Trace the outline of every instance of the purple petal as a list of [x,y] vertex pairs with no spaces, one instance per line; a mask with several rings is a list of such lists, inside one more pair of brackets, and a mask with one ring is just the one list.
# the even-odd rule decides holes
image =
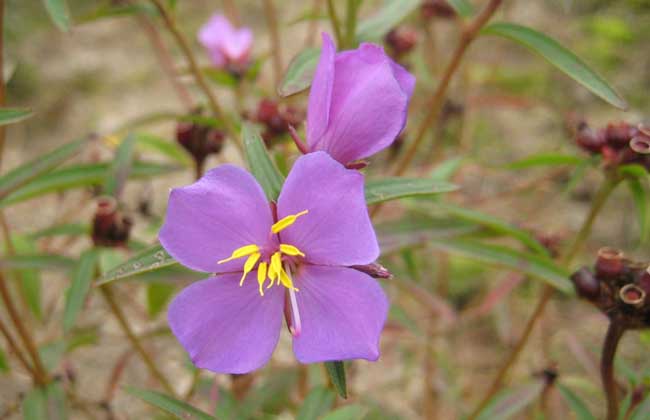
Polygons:
[[188,186],[171,190],[165,222],[159,233],[159,239],[166,250],[182,264],[194,270],[215,273],[241,271],[246,257],[219,265],[216,262],[230,256],[234,250],[245,245],[254,244],[263,247],[270,245],[270,227],[273,223],[270,208],[262,189],[252,175],[240,168],[230,165],[223,165],[209,171],[198,181]]
[[221,46],[223,39],[227,38],[230,34],[234,32],[234,28],[225,16],[221,14],[216,14],[210,17],[208,22],[201,27],[198,34],[198,39],[205,48],[209,50],[216,49]]
[[253,36],[252,31],[248,28],[242,28],[232,32],[223,40],[221,48],[224,55],[229,59],[236,62],[241,62],[247,59],[252,47]]
[[324,135],[312,150],[325,150],[340,162],[345,163],[367,157],[385,148],[391,144],[403,128],[406,117],[409,99],[413,82],[390,60],[379,46],[372,44],[362,44],[358,49],[337,55],[335,62],[335,75],[330,110],[328,127]]
[[215,372],[240,374],[252,371],[264,365],[269,360],[278,341],[283,317],[284,287],[275,287],[267,289],[263,297],[259,295],[255,272],[250,273],[243,286],[239,286],[240,274],[227,274],[194,283],[183,290],[171,303],[168,312],[168,320],[172,331],[190,356],[195,366]]
[[281,242],[296,246],[306,254],[306,260],[314,264],[337,265],[358,265],[371,263],[380,255],[376,236],[369,218],[364,193],[364,177],[357,171],[347,169],[324,152],[315,152],[300,157],[295,163],[286,180],[278,200],[278,219],[308,209],[308,214],[301,217],[292,225],[280,233]]
[[293,341],[293,348],[297,359],[303,363],[309,363],[338,360],[356,359],[377,360],[379,356],[379,340],[387,315],[389,305],[383,290],[376,281],[365,274],[349,268],[304,265],[295,275],[297,289],[296,298],[301,320],[301,332]]
[[322,33],[322,47],[319,62],[314,75],[309,96],[307,114],[307,141],[309,146],[313,148],[325,132],[328,124],[332,91],[334,80],[334,67],[336,48],[331,38],[327,33]]

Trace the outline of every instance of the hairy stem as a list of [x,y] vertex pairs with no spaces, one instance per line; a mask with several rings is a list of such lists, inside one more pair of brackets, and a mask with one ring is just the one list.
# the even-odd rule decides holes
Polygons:
[[136,334],[133,331],[125,315],[116,301],[112,291],[111,285],[100,286],[100,290],[111,311],[116,318],[121,328],[131,343],[133,347],[139,355],[147,367],[152,376],[156,378],[156,379],[171,396],[175,396],[175,391],[171,385],[160,371],[153,360],[144,348]]
[[[554,293],[555,289],[551,286],[546,284],[531,316],[527,321],[524,331],[513,349],[500,369],[485,395],[467,420],[472,420],[476,418],[500,389],[510,369],[514,364],[527,343],[536,324],[542,316],[547,305]],[[619,179],[608,174],[595,196],[591,206],[590,210],[572,244],[561,259],[562,264],[568,267],[571,263],[590,235],[592,228],[598,214],[599,214],[611,193],[619,183]]]
[[618,345],[626,329],[621,324],[614,320],[610,322],[606,335],[602,350],[601,362],[600,369],[603,388],[607,401],[607,420],[616,420],[618,417],[618,407],[617,386],[614,375],[614,360]]
[[440,81],[431,99],[427,105],[428,112],[416,131],[415,138],[410,144],[402,157],[397,163],[394,172],[395,176],[402,175],[411,163],[429,128],[436,120],[442,107],[451,80],[453,76],[458,69],[463,58],[468,48],[477,36],[481,28],[486,24],[496,11],[502,2],[502,0],[490,0],[488,4],[478,16],[463,29],[459,43],[456,48],[449,63],[442,74]]
[[336,43],[339,48],[344,45],[340,22],[335,8],[333,0],[327,0],[327,9],[329,18],[333,28],[334,36],[335,34]]
[[188,42],[178,28],[173,18],[168,12],[160,0],[150,0],[156,8],[161,16],[167,28],[174,38],[186,59],[188,63],[190,72],[191,72],[197,84],[206,97],[211,110],[215,117],[222,121],[240,151],[242,147],[239,141],[238,132],[236,128],[223,112],[216,98],[208,85],[204,76],[199,67]]
[[281,81],[283,68],[283,64],[280,39],[276,11],[273,0],[264,0],[264,7],[265,15],[269,29],[271,42],[271,47],[274,76],[274,84],[277,89]]

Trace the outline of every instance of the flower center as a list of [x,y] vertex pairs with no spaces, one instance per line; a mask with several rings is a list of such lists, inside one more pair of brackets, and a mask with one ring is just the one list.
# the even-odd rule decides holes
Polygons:
[[[268,279],[267,289],[275,284],[282,285],[291,291],[299,291],[294,287],[292,279],[283,266],[282,259],[282,255],[293,257],[305,257],[305,254],[296,247],[292,245],[284,243],[280,243],[278,249],[267,259],[263,259],[261,249],[257,244],[249,244],[236,249],[232,252],[231,256],[217,262],[220,264],[240,258],[247,257],[243,269],[243,274],[240,281],[241,287],[247,275],[257,266],[257,276],[260,296],[264,295],[264,285]],[[295,223],[298,218],[308,213],[308,209],[295,214],[286,216],[271,226],[271,234],[277,234],[288,227]]]

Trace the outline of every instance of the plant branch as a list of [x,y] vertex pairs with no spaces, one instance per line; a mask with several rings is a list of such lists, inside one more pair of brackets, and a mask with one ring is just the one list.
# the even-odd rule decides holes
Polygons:
[[459,67],[463,57],[468,48],[477,36],[481,28],[486,24],[496,11],[502,2],[502,0],[490,0],[481,13],[462,30],[459,42],[452,56],[451,60],[445,69],[438,85],[429,103],[426,107],[429,111],[428,112],[416,131],[415,139],[410,144],[402,157],[397,163],[393,175],[398,176],[402,175],[411,163],[428,130],[438,117],[444,101],[451,79]]
[[274,76],[274,83],[276,88],[278,87],[281,81],[283,68],[283,64],[280,39],[276,11],[272,0],[264,0],[264,7],[265,15],[270,33],[271,47]]
[[[556,290],[551,286],[546,284],[531,316],[527,321],[524,331],[506,360],[499,370],[488,391],[467,420],[472,420],[476,418],[500,389],[510,369],[514,364],[527,343],[535,326],[542,316],[547,305]],[[606,178],[603,182],[595,196],[591,206],[590,210],[572,244],[561,259],[562,265],[569,266],[590,235],[594,223],[598,214],[599,214],[611,193],[616,187],[620,181],[617,177],[607,174]]]
[[7,342],[9,350],[15,354],[19,361],[23,366],[32,376],[32,377],[36,377],[36,373],[29,363],[25,358],[21,350],[18,346],[8,329],[0,319],[0,332],[5,338]]
[[170,395],[175,396],[176,394],[173,388],[157,367],[156,365],[144,348],[139,339],[133,331],[125,315],[117,303],[114,296],[110,285],[100,286],[100,290],[109,307],[109,308],[116,318],[121,328],[149,370],[150,372]]
[[602,350],[601,363],[600,367],[602,383],[604,392],[607,399],[607,420],[616,420],[618,417],[618,407],[617,386],[614,375],[614,360],[618,345],[626,329],[620,323],[615,320],[611,320],[608,328]]
[[242,146],[239,141],[238,131],[236,128],[223,112],[216,98],[208,85],[187,41],[178,28],[173,18],[168,12],[160,0],[150,0],[156,8],[161,16],[167,28],[173,36],[180,49],[188,62],[189,68],[197,84],[208,100],[209,105],[214,116],[223,122],[227,130],[240,151]]

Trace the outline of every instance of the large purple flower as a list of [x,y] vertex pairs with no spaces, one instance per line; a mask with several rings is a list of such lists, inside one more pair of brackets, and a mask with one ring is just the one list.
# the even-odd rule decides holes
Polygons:
[[215,14],[210,19],[200,30],[198,34],[198,38],[201,43],[207,50],[214,65],[219,68],[240,68],[245,67],[248,63],[253,40],[252,32],[249,28],[243,27],[238,29],[233,26],[223,14]]
[[388,57],[380,46],[363,42],[358,49],[337,53],[332,40],[327,34],[323,34],[323,44],[320,59],[313,80],[309,98],[307,117],[307,143],[310,151],[323,150],[343,164],[367,157],[389,146],[404,128],[406,121],[409,101],[415,85],[415,77]]
[[198,367],[222,373],[246,373],[258,368],[268,361],[278,341],[285,307],[290,308],[290,327],[295,355],[303,363],[362,358],[375,361],[379,356],[379,337],[387,315],[388,302],[380,286],[368,275],[349,267],[372,263],[379,255],[378,243],[365,205],[363,176],[356,171],[346,169],[324,152],[314,152],[298,158],[287,178],[278,200],[276,216],[257,181],[247,172],[235,166],[223,165],[210,171],[195,184],[171,191],[166,220],[160,232],[160,241],[172,256],[191,269],[219,274],[214,277],[194,283],[182,291],[170,305],[168,317],[172,330]]

